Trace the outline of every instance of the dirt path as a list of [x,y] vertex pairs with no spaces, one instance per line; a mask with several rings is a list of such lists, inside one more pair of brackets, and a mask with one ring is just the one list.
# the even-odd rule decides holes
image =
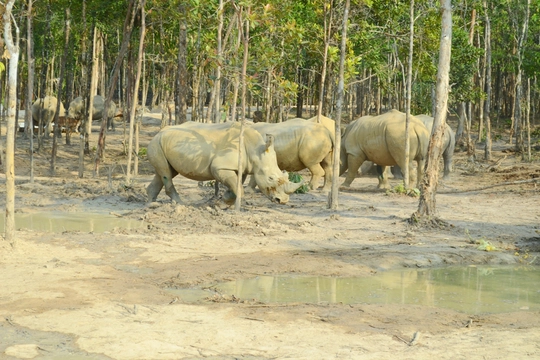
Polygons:
[[[259,194],[249,194],[242,212],[238,214],[212,198],[213,188],[198,186],[197,182],[178,178],[174,182],[186,204],[173,205],[163,193],[156,203],[146,203],[145,188],[153,175],[145,159],[140,163],[140,175],[129,188],[122,182],[122,131],[108,134],[108,153],[99,178],[77,179],[77,139],[72,147],[61,145],[56,178],[47,177],[47,154],[36,154],[36,183],[28,184],[26,143],[18,139],[16,208],[19,214],[61,211],[80,214],[108,214],[144,222],[144,227],[132,230],[114,228],[104,233],[68,231],[54,233],[26,230],[17,231],[17,247],[13,251],[0,242],[0,358],[73,359],[238,359],[510,359],[540,359],[540,313],[527,310],[503,314],[470,315],[429,306],[308,303],[274,304],[225,296],[189,303],[166,289],[215,284],[219,281],[263,275],[292,274],[296,275],[369,277],[384,270],[455,265],[508,264],[522,267],[540,255],[539,192],[534,184],[496,187],[482,191],[467,191],[503,182],[528,179],[540,176],[540,165],[516,162],[513,153],[495,151],[495,160],[506,158],[496,167],[479,164],[473,167],[458,152],[455,174],[440,185],[437,204],[441,217],[451,225],[445,228],[422,229],[411,227],[404,221],[416,210],[418,199],[375,191],[376,178],[357,178],[350,189],[340,193],[340,211],[333,212],[326,209],[327,196],[317,192],[293,195],[287,205],[273,204]],[[144,146],[159,128],[157,115],[145,117],[140,143]],[[499,251],[479,251],[473,240],[489,240]],[[91,174],[91,157],[86,163],[86,174]],[[412,347],[408,343],[418,331],[418,338]],[[107,174],[115,163],[111,179]]]

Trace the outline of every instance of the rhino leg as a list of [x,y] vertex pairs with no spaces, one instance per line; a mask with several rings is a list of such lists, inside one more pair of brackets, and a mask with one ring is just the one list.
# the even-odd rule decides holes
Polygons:
[[225,193],[223,199],[226,204],[230,205],[234,204],[237,195],[235,191],[237,184],[237,180],[238,178],[236,172],[231,170],[218,169],[213,171],[212,172],[216,180],[220,182],[225,185],[229,189]]
[[317,163],[308,167],[312,175],[309,185],[310,189],[313,190],[317,189],[319,186],[320,180],[325,176],[325,172],[321,166],[321,165]]
[[321,164],[324,171],[324,182],[323,187],[320,191],[326,192],[330,191],[332,185],[333,173],[333,152],[332,150],[325,158]]
[[161,177],[157,174],[156,174],[153,179],[151,183],[148,185],[146,190],[148,197],[148,202],[152,202],[156,200],[159,193],[163,187],[163,182],[161,181]]
[[363,163],[366,159],[365,155],[363,153],[358,156],[352,155],[353,154],[348,154],[348,169],[347,173],[346,178],[342,186],[347,187],[349,187],[356,177],[358,170]]
[[378,165],[376,166],[378,178],[379,181],[378,188],[383,189],[389,189],[391,188],[388,180],[388,172],[386,171],[387,167],[385,166]]
[[245,190],[247,192],[251,192],[249,193],[255,192],[255,189],[257,185],[255,179],[254,175],[250,176],[250,180],[248,185]]

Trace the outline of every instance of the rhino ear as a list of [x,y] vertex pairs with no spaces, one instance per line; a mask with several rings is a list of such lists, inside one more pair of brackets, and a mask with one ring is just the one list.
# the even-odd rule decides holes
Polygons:
[[270,147],[273,147],[274,141],[274,136],[271,134],[266,134],[266,150],[267,152]]

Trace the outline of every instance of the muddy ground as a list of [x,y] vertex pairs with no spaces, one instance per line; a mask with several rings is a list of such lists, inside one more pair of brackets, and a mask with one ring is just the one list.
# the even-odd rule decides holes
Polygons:
[[[328,211],[326,193],[293,194],[288,205],[273,204],[259,193],[247,194],[242,212],[236,213],[212,197],[214,189],[183,178],[174,179],[184,205],[172,204],[163,192],[155,203],[146,203],[145,188],[152,178],[152,169],[145,159],[141,159],[138,177],[127,187],[124,181],[125,159],[122,148],[123,132],[119,122],[116,131],[107,135],[107,152],[98,178],[92,177],[92,156],[87,155],[84,178],[78,179],[78,137],[73,137],[73,146],[60,145],[55,177],[48,177],[50,150],[36,154],[35,183],[28,183],[28,141],[18,137],[16,167],[16,212],[21,214],[51,212],[114,214],[118,217],[144,221],[144,227],[133,230],[116,228],[104,233],[68,231],[54,233],[20,229],[16,235],[16,247],[12,250],[5,241],[0,243],[0,359],[34,358],[39,359],[398,359],[540,359],[540,313],[525,308],[511,313],[474,315],[423,305],[393,305],[302,303],[275,304],[223,294],[193,303],[173,294],[166,289],[213,285],[220,281],[264,275],[290,274],[337,277],[342,276],[369,277],[385,270],[409,268],[429,268],[452,265],[506,264],[526,267],[540,255],[540,191],[535,183],[490,186],[540,177],[538,154],[532,163],[522,162],[501,139],[495,143],[494,161],[471,163],[462,151],[455,154],[455,173],[439,185],[436,209],[449,226],[425,228],[412,226],[406,221],[417,208],[418,198],[376,190],[376,177],[357,178],[350,188],[340,192],[338,211]],[[143,119],[140,143],[144,147],[159,128],[160,113],[147,113]],[[489,241],[498,251],[478,251],[477,239]],[[0,203],[5,204],[5,187],[1,188]],[[90,141],[96,144],[98,123]],[[411,347],[408,343],[416,332],[418,337]]]

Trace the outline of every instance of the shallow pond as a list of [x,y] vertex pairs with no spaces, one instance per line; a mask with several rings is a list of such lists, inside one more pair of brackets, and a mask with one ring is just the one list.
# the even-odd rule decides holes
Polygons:
[[[281,303],[294,302],[317,303],[370,304],[409,304],[445,308],[472,314],[513,312],[514,311],[540,311],[540,267],[512,267],[468,266],[432,269],[421,269],[381,272],[369,277],[306,277],[294,275],[260,276],[227,282],[212,286],[212,290],[224,295],[233,295],[237,298],[249,300],[253,299],[267,303]],[[196,289],[170,289],[184,301],[191,302],[203,299],[214,294],[208,290]]]
[[[101,233],[109,231],[115,228],[132,229],[142,228],[146,225],[143,221],[119,217],[113,215],[94,213],[48,212],[46,213],[15,213],[15,229],[25,229],[37,231],[56,232],[75,231]],[[0,217],[0,232],[4,232],[4,217]]]

